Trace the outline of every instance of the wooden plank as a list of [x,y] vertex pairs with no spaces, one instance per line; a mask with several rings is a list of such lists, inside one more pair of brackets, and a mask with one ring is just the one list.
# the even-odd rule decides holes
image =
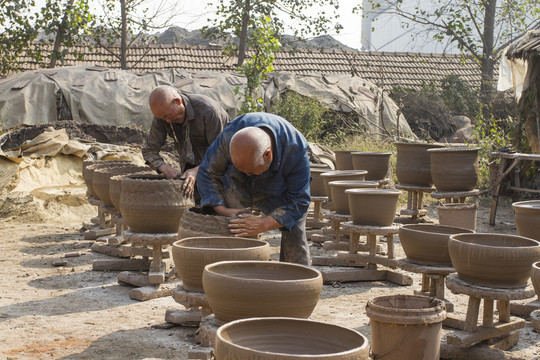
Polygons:
[[87,230],[84,234],[84,238],[87,240],[94,240],[98,238],[98,237],[115,234],[116,231],[114,227],[109,228],[97,229]]
[[95,260],[93,263],[92,270],[97,271],[143,271],[148,270],[150,265],[150,261],[146,259],[109,259],[105,260]]
[[364,269],[352,268],[328,268],[321,271],[323,278],[323,283],[344,282],[367,281],[377,281],[386,280],[386,271],[381,271]]
[[405,274],[397,272],[391,271],[386,270],[386,280],[402,286],[408,286],[413,284],[413,279],[409,276]]
[[467,312],[466,317],[464,330],[468,332],[472,332],[477,329],[477,325],[479,313],[479,308],[481,299],[473,296],[469,296]]
[[484,327],[482,326],[478,327],[476,331],[472,332],[462,331],[458,331],[447,335],[447,343],[454,346],[463,347],[475,344],[488,339],[492,339],[504,336],[514,331],[525,327],[526,321],[522,319],[513,318],[511,323],[497,323],[492,327]]
[[92,251],[111,256],[113,256],[121,258],[127,258],[130,256],[124,252],[121,246],[117,245],[113,245],[102,243],[94,242],[91,247]]
[[364,263],[377,264],[385,266],[392,268],[397,268],[397,259],[389,259],[385,257],[377,255],[374,256],[365,254],[356,254],[340,253],[336,255],[339,258],[346,259],[350,261],[355,261],[358,263]]

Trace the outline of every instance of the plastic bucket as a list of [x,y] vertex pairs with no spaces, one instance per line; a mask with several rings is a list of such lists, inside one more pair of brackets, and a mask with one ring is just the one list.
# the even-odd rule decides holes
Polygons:
[[471,204],[457,203],[455,204],[445,204],[437,206],[438,213],[439,217],[439,224],[445,225],[465,228],[473,230],[476,230],[477,216],[477,204]]
[[409,295],[395,295],[374,298],[369,300],[366,306],[366,314],[370,318],[372,359],[397,360],[407,359],[424,360],[438,360],[440,356],[440,346],[442,330],[442,323],[446,316],[445,305],[443,301],[432,297]]

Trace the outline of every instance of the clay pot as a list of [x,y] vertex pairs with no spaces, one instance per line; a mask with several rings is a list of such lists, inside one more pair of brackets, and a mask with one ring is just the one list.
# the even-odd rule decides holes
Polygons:
[[311,196],[327,196],[325,190],[323,178],[320,175],[326,172],[331,171],[329,168],[311,168],[310,170],[311,174],[310,193]]
[[353,223],[357,225],[385,226],[389,226],[393,223],[397,209],[398,201],[401,191],[393,189],[349,189],[345,191],[349,198],[349,208]]
[[540,299],[540,261],[539,261],[532,264],[531,277],[532,283],[536,293],[539,299]]
[[97,198],[93,188],[93,175],[94,171],[100,168],[106,167],[123,166],[133,164],[130,160],[112,160],[108,161],[102,160],[84,160],[82,166],[82,175],[88,190],[89,195]]
[[287,317],[308,318],[318,302],[323,283],[322,274],[317,270],[307,266],[285,262],[265,261],[221,261],[206,266],[203,273],[202,280],[205,293],[210,307],[217,318],[223,321],[230,321],[244,318],[282,316]]
[[477,216],[477,204],[455,203],[450,204],[442,204],[437,206],[439,220],[439,224],[445,225],[465,228],[473,230],[476,230]]
[[180,219],[185,209],[194,205],[193,199],[184,197],[182,192],[183,180],[168,180],[162,175],[140,174],[127,175],[122,181],[120,200],[120,211],[125,223],[130,227],[131,231],[138,233],[177,233]]
[[265,241],[254,239],[229,236],[225,237],[221,236],[215,236],[213,237],[198,237],[184,238],[173,243],[172,249],[173,259],[176,269],[176,273],[183,283],[183,287],[187,290],[201,292],[203,291],[202,277],[205,266],[212,263],[225,260],[252,260],[265,261],[269,260],[270,254],[270,245]]
[[430,155],[426,150],[433,148],[440,148],[444,146],[441,144],[396,142],[397,157],[396,164],[396,175],[400,184],[424,187],[431,187],[433,184],[433,180],[431,174],[431,166]]
[[367,170],[334,170],[332,171],[325,172],[320,175],[323,179],[325,190],[326,195],[330,201],[332,200],[331,195],[331,190],[329,182],[333,181],[346,180],[359,180],[364,181],[367,174]]
[[94,191],[98,198],[102,201],[104,206],[114,206],[110,195],[110,191],[111,177],[117,175],[124,175],[142,172],[152,170],[146,166],[126,165],[128,166],[107,167],[95,169],[93,174],[92,183]]
[[437,224],[406,224],[399,228],[399,238],[403,249],[407,257],[411,262],[425,265],[444,266],[452,266],[448,248],[449,235],[464,233],[474,233],[474,231],[469,229],[459,227],[455,227]]
[[337,150],[335,151],[334,151],[336,166],[336,170],[353,170],[352,156],[351,155],[352,151],[350,150]]
[[525,287],[531,274],[531,267],[533,263],[540,260],[540,242],[535,240],[516,235],[489,233],[474,233],[472,234],[460,234],[450,235],[448,246],[451,259],[459,277],[463,280],[480,285],[497,288],[518,288]]
[[513,209],[515,213],[514,217],[517,230],[519,235],[537,240],[540,240],[540,200],[532,200],[528,201],[516,202],[512,204]]
[[365,336],[354,330],[340,326],[311,320],[280,317],[269,317],[265,318],[254,318],[237,320],[226,324],[220,327],[217,332],[214,353],[217,359],[270,360],[330,359],[335,360],[369,360],[369,341]]
[[425,296],[405,295],[393,295],[379,297],[368,300],[366,307],[366,314],[370,318],[371,338],[371,355],[375,359],[400,360],[404,359],[427,360],[438,360],[440,356],[440,347],[442,331],[442,323],[447,316],[443,300]]
[[155,174],[149,167],[140,167],[148,170],[136,171],[129,173],[118,175],[114,175],[110,177],[109,195],[113,206],[120,211],[120,204],[121,186],[121,182],[126,175],[141,174]]
[[464,147],[445,147],[447,148],[431,149],[426,150],[430,153],[431,165],[431,173],[435,187],[439,192],[450,191],[469,191],[474,189],[477,183],[478,177],[478,165],[477,161],[479,148],[477,147],[472,148]]
[[387,174],[390,167],[390,161],[391,153],[387,152],[355,152],[351,153],[353,165],[354,170],[367,170],[366,180],[380,180],[385,179]]
[[345,190],[353,188],[377,188],[379,184],[378,182],[369,181],[353,180],[341,180],[337,181],[333,181],[329,182],[330,187],[332,196],[332,200],[334,208],[336,213],[341,214],[350,215],[349,204],[349,198],[347,194],[345,194]]

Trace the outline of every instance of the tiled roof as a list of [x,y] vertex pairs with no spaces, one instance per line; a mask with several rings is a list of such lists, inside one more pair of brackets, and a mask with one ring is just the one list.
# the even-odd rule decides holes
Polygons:
[[[438,84],[440,80],[449,75],[456,75],[475,88],[480,88],[480,67],[474,60],[457,55],[426,54],[416,53],[360,52],[355,51],[299,49],[294,52],[283,51],[276,53],[274,65],[275,71],[288,71],[299,74],[315,73],[328,75],[349,73],[363,78],[387,89],[397,85],[418,89],[424,84],[434,81]],[[128,53],[128,65],[133,72],[143,73],[149,71],[177,68],[192,72],[211,71],[221,71],[226,72],[235,71],[235,58],[223,56],[220,47],[205,46],[174,45],[155,45],[130,49]],[[75,50],[85,55],[82,61],[70,55],[60,66],[91,65],[105,66],[111,68],[120,68],[120,62],[101,48],[92,48],[85,46],[76,46]],[[47,66],[47,61],[38,64],[24,53],[19,59],[18,71],[33,70]],[[50,52],[51,47],[47,45],[42,48],[45,55]]]

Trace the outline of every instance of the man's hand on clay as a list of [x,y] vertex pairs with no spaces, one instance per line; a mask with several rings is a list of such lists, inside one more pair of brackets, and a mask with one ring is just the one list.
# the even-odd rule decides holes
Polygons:
[[194,187],[197,174],[198,170],[198,165],[197,167],[190,169],[187,170],[183,173],[182,178],[185,178],[184,183],[182,189],[183,191],[185,196],[189,197],[193,196],[194,192]]
[[164,164],[156,168],[168,179],[173,179],[179,176],[180,172],[169,165],[168,164]]
[[263,218],[249,214],[239,214],[237,218],[231,219],[229,222],[229,231],[237,237],[242,237],[255,236],[260,233],[265,231],[265,227],[264,223]]

